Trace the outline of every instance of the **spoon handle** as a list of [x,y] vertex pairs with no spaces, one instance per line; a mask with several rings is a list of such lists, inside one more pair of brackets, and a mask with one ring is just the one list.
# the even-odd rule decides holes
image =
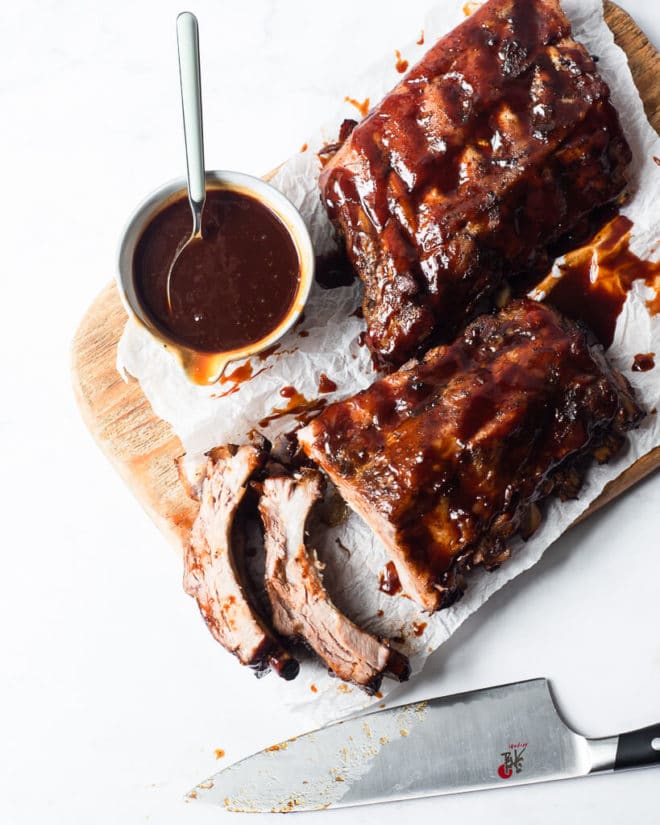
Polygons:
[[188,193],[195,220],[194,233],[198,235],[201,231],[201,216],[205,200],[205,177],[201,88],[198,23],[196,17],[191,12],[183,12],[177,16],[177,37],[180,81],[183,115],[187,168]]

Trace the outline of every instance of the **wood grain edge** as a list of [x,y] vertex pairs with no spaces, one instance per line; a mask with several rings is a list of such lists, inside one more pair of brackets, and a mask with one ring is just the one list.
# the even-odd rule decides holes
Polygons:
[[[137,381],[124,382],[115,369],[117,346],[126,318],[116,287],[113,281],[96,298],[81,321],[72,343],[72,381],[74,393],[81,415],[93,438],[150,517],[170,542],[180,550],[187,537],[195,512],[195,504],[188,499],[179,482],[173,459],[183,452],[182,444],[168,423],[155,416]],[[626,52],[631,71],[650,121],[657,130],[660,125],[660,55],[631,17],[616,4],[605,0],[605,19],[613,31],[615,41]],[[660,466],[660,446],[648,453],[607,485],[601,494],[575,522],[581,522]],[[270,179],[275,170],[264,177]]]
[[581,522],[621,495],[651,473],[660,468],[660,445],[641,457],[632,465],[617,477],[608,483],[600,494],[583,514],[574,521],[573,526]]
[[172,544],[180,549],[188,534],[196,509],[179,484],[174,459],[183,453],[181,442],[168,423],[156,417],[136,380],[125,382],[116,369],[117,345],[126,320],[126,314],[113,281],[96,298],[81,321],[72,343],[72,381],[74,394],[83,420],[97,444],[151,518]]
[[660,84],[657,80],[660,76],[660,53],[649,40],[630,15],[617,5],[609,0],[605,0],[604,5],[605,20],[613,33],[615,41],[625,52],[635,84],[638,89],[647,116],[656,131],[660,131]]

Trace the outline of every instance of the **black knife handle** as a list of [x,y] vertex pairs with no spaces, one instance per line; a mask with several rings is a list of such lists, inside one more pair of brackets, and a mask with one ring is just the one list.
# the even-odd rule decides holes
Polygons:
[[618,770],[660,764],[660,723],[619,735],[614,770]]

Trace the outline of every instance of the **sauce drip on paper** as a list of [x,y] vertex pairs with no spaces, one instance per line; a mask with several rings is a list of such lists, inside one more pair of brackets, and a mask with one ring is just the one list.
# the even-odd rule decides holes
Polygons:
[[391,561],[386,564],[384,571],[379,574],[379,590],[388,595],[395,595],[401,590],[401,586],[396,567]]
[[291,386],[286,386],[281,389],[279,394],[284,398],[288,399],[287,404],[283,407],[274,407],[269,415],[259,421],[259,427],[266,428],[274,421],[286,416],[291,415],[300,423],[307,423],[315,414],[319,412],[325,407],[327,403],[326,399],[317,399],[309,400],[301,393]]
[[410,63],[407,60],[403,59],[399,50],[395,50],[395,54],[396,60],[395,67],[397,72],[402,74],[406,72]]
[[649,312],[652,316],[660,311],[660,261],[654,262],[641,259],[630,250],[629,246],[633,224],[626,216],[619,215],[605,225],[589,244],[566,254],[564,263],[559,266],[559,277],[550,274],[530,293],[531,297],[548,301],[569,317],[583,321],[591,328],[606,349],[612,343],[617,319],[622,309],[628,293],[635,281],[640,280],[657,293],[645,303]]
[[653,369],[655,365],[655,361],[654,359],[655,353],[639,353],[635,355],[632,367],[632,371],[639,372],[645,372]]

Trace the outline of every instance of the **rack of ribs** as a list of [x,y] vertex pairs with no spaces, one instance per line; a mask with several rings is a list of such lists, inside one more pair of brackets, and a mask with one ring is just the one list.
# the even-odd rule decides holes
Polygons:
[[266,449],[256,445],[230,446],[217,447],[208,454],[205,471],[190,486],[179,472],[190,495],[200,500],[200,506],[184,556],[184,590],[196,599],[201,613],[213,637],[243,664],[252,667],[259,675],[270,668],[289,681],[298,674],[299,666],[268,627],[250,599],[245,585],[244,544],[243,525],[239,508],[244,498],[248,481],[263,465],[267,457]]
[[449,605],[464,592],[464,575],[478,564],[493,569],[508,557],[513,536],[529,537],[541,519],[538,504],[553,492],[563,498],[576,497],[591,456],[603,463],[623,445],[625,431],[635,426],[643,415],[625,378],[607,363],[601,346],[584,327],[565,318],[549,306],[521,298],[494,314],[482,315],[470,324],[454,343],[431,350],[422,361],[402,367],[351,398],[330,406],[298,434],[305,452],[327,473],[345,499],[380,537],[396,567],[403,590],[429,612]]
[[323,582],[322,567],[313,549],[305,547],[305,529],[310,512],[323,491],[322,476],[315,470],[303,469],[294,476],[273,475],[264,481],[259,505],[265,532],[266,570],[266,588],[272,609],[273,626],[284,637],[305,641],[319,657],[337,676],[360,686],[370,693],[378,691],[384,674],[404,682],[408,678],[410,670],[407,658],[385,642],[357,626],[335,606]]
[[363,309],[370,347],[382,361],[398,366],[435,343],[449,341],[484,304],[504,279],[545,265],[548,246],[570,231],[593,210],[617,198],[625,184],[625,171],[631,155],[606,85],[584,47],[571,38],[571,27],[557,0],[490,0],[458,27],[437,42],[399,84],[355,127],[321,172],[320,191],[329,214],[343,236],[350,260],[365,286]]

